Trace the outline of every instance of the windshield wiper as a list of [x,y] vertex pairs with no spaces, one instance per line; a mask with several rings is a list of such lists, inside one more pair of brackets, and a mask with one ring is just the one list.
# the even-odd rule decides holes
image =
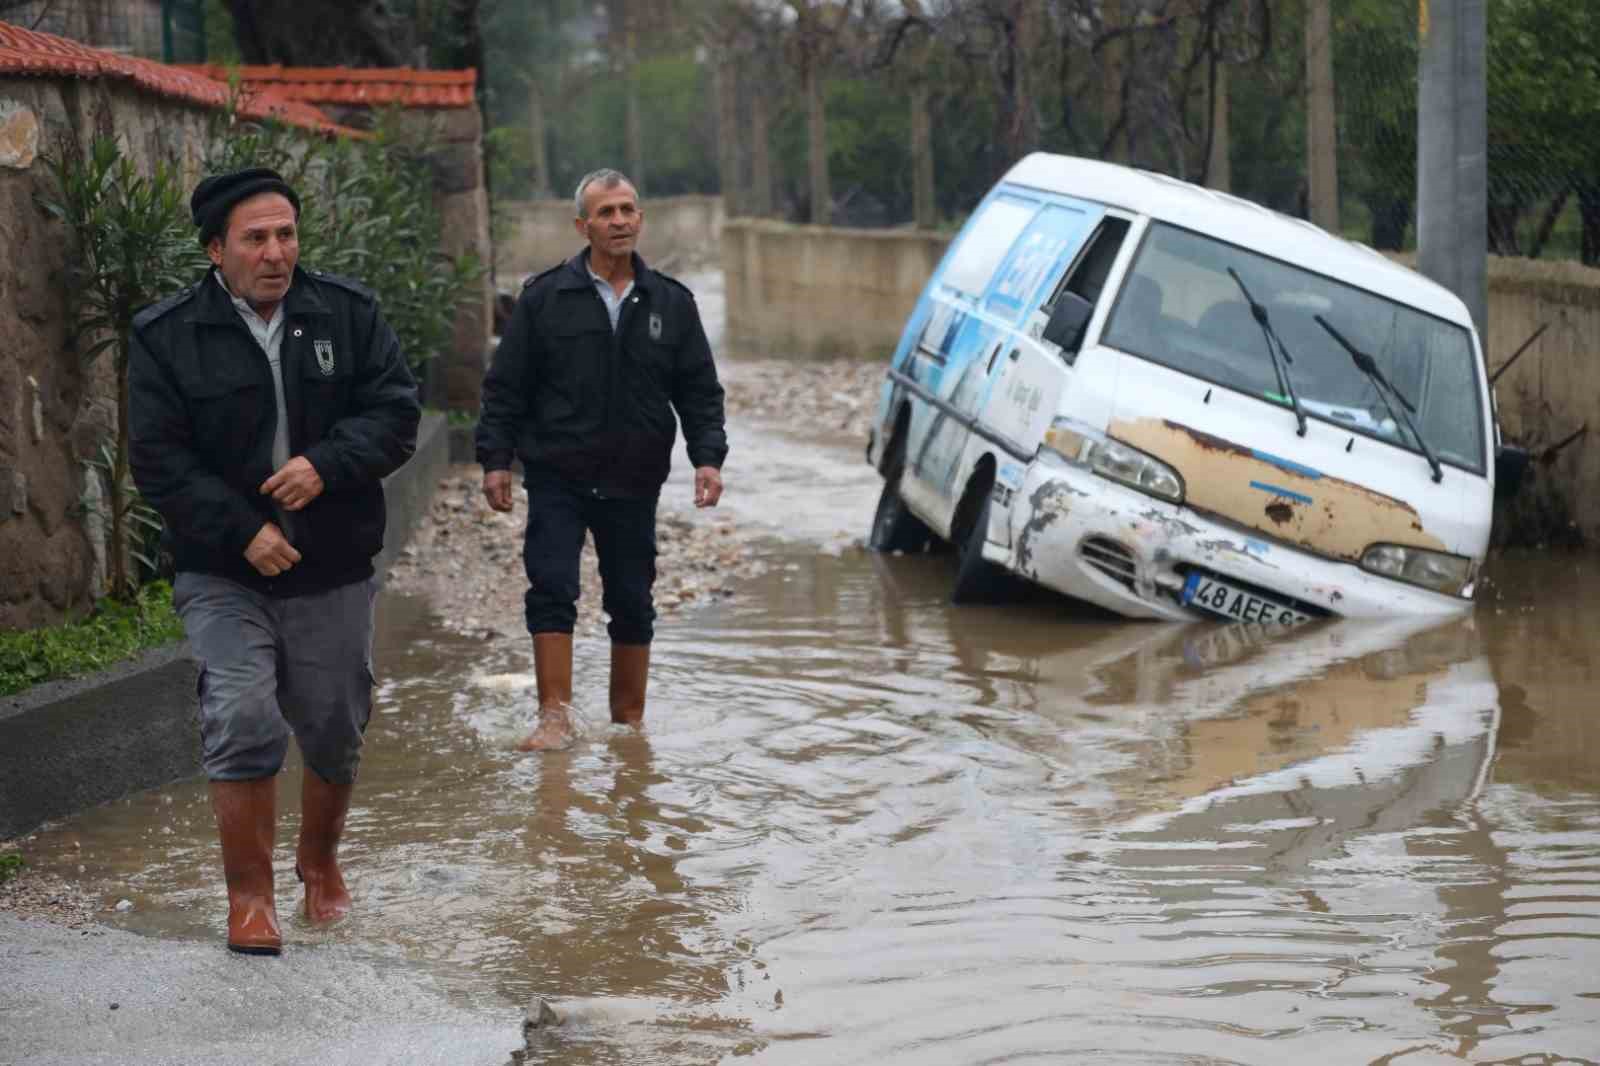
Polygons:
[[1271,325],[1266,307],[1255,300],[1234,268],[1230,266],[1226,270],[1239,287],[1254,318],[1262,330],[1280,387],[1289,400],[1296,418],[1299,436],[1304,437],[1307,432],[1307,419],[1289,376],[1288,365],[1294,361]]
[[[1420,433],[1411,416],[1416,409],[1385,376],[1372,356],[1358,349],[1318,313],[1312,317],[1349,353],[1358,368],[1369,377],[1391,418],[1397,423],[1403,422],[1425,455],[1432,471],[1432,480],[1436,483],[1442,482],[1442,466],[1437,456]],[[1389,399],[1390,394],[1401,404],[1398,414]]]

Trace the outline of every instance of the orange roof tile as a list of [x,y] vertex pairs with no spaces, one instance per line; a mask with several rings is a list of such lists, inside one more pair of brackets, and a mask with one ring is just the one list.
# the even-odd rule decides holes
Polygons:
[[[269,89],[279,96],[313,103],[364,106],[396,105],[408,108],[465,108],[475,106],[476,70],[421,70],[410,68],[286,67],[279,64],[236,67],[240,80],[246,87]],[[192,65],[186,68],[226,82],[235,69],[214,65]]]
[[[69,39],[29,30],[0,20],[0,75],[61,76],[94,79],[123,79],[157,95],[220,108],[228,101],[229,86],[198,71],[89,47]],[[306,102],[262,89],[249,88],[241,102],[240,111],[250,118],[274,117],[290,124],[321,131],[353,135],[365,135],[332,122],[326,114]]]

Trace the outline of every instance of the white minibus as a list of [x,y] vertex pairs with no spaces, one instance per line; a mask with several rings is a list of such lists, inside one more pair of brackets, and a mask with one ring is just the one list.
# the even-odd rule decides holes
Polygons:
[[1295,623],[1318,617],[1453,613],[1469,609],[1489,540],[1498,437],[1482,350],[1466,306],[1449,291],[1370,249],[1241,199],[1152,173],[1084,159],[1034,153],[1016,164],[982,201],[949,249],[906,324],[883,386],[867,453],[885,480],[868,541],[875,550],[916,552],[943,540],[956,548],[955,601],[989,598],[1002,570],[1129,617]]

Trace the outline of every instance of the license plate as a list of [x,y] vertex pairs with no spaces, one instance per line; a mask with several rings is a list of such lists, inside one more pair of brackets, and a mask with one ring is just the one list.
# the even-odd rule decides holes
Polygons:
[[1310,616],[1285,604],[1240,588],[1220,579],[1197,572],[1191,572],[1186,581],[1182,597],[1183,603],[1221,617],[1240,622],[1262,622],[1286,625],[1296,625],[1311,621]]

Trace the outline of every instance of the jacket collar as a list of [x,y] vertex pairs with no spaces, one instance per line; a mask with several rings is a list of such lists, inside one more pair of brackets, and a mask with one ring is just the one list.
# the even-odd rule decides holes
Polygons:
[[[589,270],[590,248],[586,248],[567,260],[561,269],[559,289],[591,289],[594,283]],[[634,277],[635,289],[653,293],[657,284],[655,272],[649,268],[640,255],[636,252],[631,255]]]
[[[207,267],[205,274],[193,285],[194,297],[186,321],[213,324],[230,324],[237,320],[239,314],[228,292],[213,276],[215,267]],[[296,265],[291,285],[282,302],[285,318],[310,315],[329,315],[332,311],[302,267]]]

